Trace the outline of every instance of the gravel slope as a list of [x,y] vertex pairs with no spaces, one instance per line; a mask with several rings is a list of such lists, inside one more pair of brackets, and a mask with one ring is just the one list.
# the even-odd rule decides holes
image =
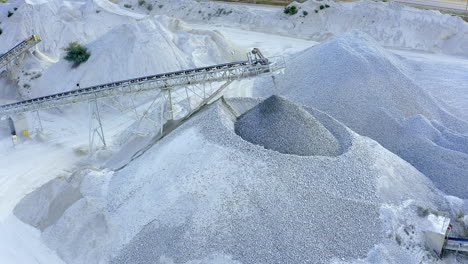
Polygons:
[[[407,198],[432,209],[440,198],[429,180],[411,166],[370,139],[358,135],[324,113],[310,108],[304,108],[316,121],[329,131],[341,146],[341,154],[335,157],[321,156],[302,156],[279,153],[243,140],[234,130],[236,118],[261,102],[250,98],[225,102],[219,101],[198,114],[123,169],[113,174],[105,171],[76,174],[69,182],[74,186],[79,185],[80,195],[74,195],[77,200],[62,212],[56,212],[50,217],[40,204],[65,196],[56,191],[55,198],[45,195],[52,186],[40,189],[24,200],[21,206],[32,209],[28,213],[42,216],[46,224],[26,214],[27,210],[16,210],[20,219],[33,225],[45,227],[42,236],[47,245],[56,251],[68,263],[95,263],[100,262],[125,263],[328,263],[333,258],[349,260],[365,256],[372,247],[386,237],[386,230],[381,227],[380,208],[384,203],[398,204]],[[67,184],[57,189],[67,190]]]
[[[383,146],[406,160],[431,179],[437,187],[448,194],[464,198],[468,198],[468,193],[465,187],[468,183],[466,175],[468,168],[468,123],[451,114],[406,74],[406,65],[397,57],[384,49],[369,36],[359,31],[352,31],[304,51],[291,58],[283,78],[279,82],[283,96],[298,103],[319,109],[339,120],[358,133],[376,140]],[[270,84],[271,80],[265,82]]]

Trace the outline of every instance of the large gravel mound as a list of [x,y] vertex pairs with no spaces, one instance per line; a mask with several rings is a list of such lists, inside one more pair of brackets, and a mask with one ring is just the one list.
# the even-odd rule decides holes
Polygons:
[[118,172],[94,171],[75,174],[65,181],[55,181],[32,193],[15,210],[15,215],[23,221],[42,229],[41,239],[67,263],[207,263],[213,264],[300,263],[331,263],[333,258],[348,260],[365,257],[369,250],[388,236],[388,229],[381,227],[381,208],[383,204],[398,204],[407,199],[412,199],[428,208],[435,208],[434,202],[440,199],[430,182],[417,170],[373,141],[358,135],[324,113],[311,108],[303,108],[338,139],[343,148],[343,154],[336,157],[286,155],[259,147],[244,140],[234,133],[236,117],[259,105],[263,101],[242,100],[235,103],[220,100],[199,113]]
[[315,118],[299,106],[281,97],[273,95],[247,112],[240,116],[235,124],[235,132],[245,140],[255,144],[263,146],[268,149],[274,150],[286,154],[294,154],[304,156],[318,155],[327,156],[335,156],[339,155],[340,147],[335,137]]
[[[407,161],[429,177],[440,189],[451,195],[467,198],[468,194],[465,187],[468,183],[466,175],[468,168],[468,124],[451,113],[441,105],[422,88],[416,84],[406,72],[406,65],[400,59],[383,48],[369,36],[359,31],[352,31],[306,50],[290,59],[283,78],[278,82],[283,90],[280,94],[295,102],[324,111],[345,124],[354,131],[377,141],[383,146]],[[430,128],[433,134],[418,132]],[[423,118],[427,122],[414,122]]]

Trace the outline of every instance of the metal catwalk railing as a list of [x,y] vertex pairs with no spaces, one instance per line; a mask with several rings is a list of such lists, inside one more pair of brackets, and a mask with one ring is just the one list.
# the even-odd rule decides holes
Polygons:
[[101,98],[117,96],[126,94],[152,90],[156,89],[169,90],[175,87],[225,81],[240,79],[258,75],[279,70],[285,68],[283,57],[271,58],[268,64],[263,64],[256,60],[242,61],[191,69],[148,76],[115,82],[54,94],[0,106],[0,117],[4,118],[15,114],[39,110]]
[[[83,102],[88,102],[89,110],[89,155],[93,155],[96,138],[106,148],[106,143],[98,99],[107,98],[114,102],[118,102],[117,98],[125,98],[131,101],[131,110],[135,112],[139,124],[143,119],[150,120],[155,124],[153,130],[163,134],[164,125],[170,121],[183,120],[188,118],[214,99],[230,84],[235,80],[278,71],[285,68],[285,63],[282,57],[265,59],[258,50],[255,56],[249,53],[248,60],[160,74],[125,80],[70,91],[36,98],[0,106],[0,119],[9,119],[12,123],[11,127],[13,142],[17,142],[15,123],[17,119],[21,120],[22,113],[35,112],[40,124],[40,130],[42,130],[42,125],[39,114],[39,110]],[[137,106],[131,97],[141,93],[156,91],[157,95],[148,98],[151,102],[143,114],[138,114]],[[153,121],[148,115],[155,112],[160,113],[160,117]],[[222,84],[218,89],[207,89],[213,84]],[[274,86],[276,85],[274,76],[272,74]]]
[[41,41],[38,35],[34,35],[29,38],[21,42],[17,45],[4,54],[0,56],[0,69],[7,65],[10,62],[18,56],[24,52],[28,50],[37,44]]
[[464,238],[454,238],[448,237],[446,241],[446,243],[444,249],[449,250],[460,252],[468,252],[468,239]]

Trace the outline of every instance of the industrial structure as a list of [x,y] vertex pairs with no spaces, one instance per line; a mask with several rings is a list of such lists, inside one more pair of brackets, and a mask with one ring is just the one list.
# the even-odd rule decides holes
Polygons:
[[[90,135],[89,140],[90,153],[92,151],[97,134],[104,147],[106,144],[99,108],[98,99],[113,98],[154,90],[159,91],[150,105],[153,109],[158,104],[161,108],[161,117],[159,121],[159,126],[162,132],[164,123],[171,120],[186,118],[211,101],[234,80],[251,77],[267,73],[273,73],[284,68],[285,64],[282,57],[266,58],[257,48],[247,55],[247,60],[165,73],[118,81],[40,97],[0,106],[0,119],[9,119],[13,138],[16,137],[16,127],[23,114],[29,112],[36,112],[40,122],[39,110],[83,102],[89,102]],[[35,44],[39,41],[39,37],[36,35],[22,42],[2,57],[9,58]],[[182,116],[175,116],[174,105],[186,107]],[[205,85],[222,84],[218,89],[207,89]]]
[[468,239],[464,238],[457,238],[449,236],[452,229],[449,218],[441,216],[438,216],[441,220],[436,228],[432,230],[428,230],[424,232],[426,240],[426,245],[434,251],[438,256],[442,256],[446,250],[447,251],[463,252],[468,253]]
[[4,54],[0,56],[0,69],[4,67],[16,58],[23,53],[36,45],[41,41],[38,35],[32,35],[31,37],[21,42]]

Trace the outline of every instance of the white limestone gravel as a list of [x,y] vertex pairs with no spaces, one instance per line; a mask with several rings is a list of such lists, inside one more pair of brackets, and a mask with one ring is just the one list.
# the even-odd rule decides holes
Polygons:
[[[95,172],[85,176],[80,188],[83,197],[70,206],[61,216],[45,217],[56,220],[43,231],[43,240],[68,263],[98,262],[127,263],[325,263],[334,258],[349,260],[365,256],[372,247],[384,238],[385,231],[381,228],[379,212],[383,203],[397,204],[408,199],[433,208],[439,196],[429,180],[411,166],[370,139],[358,135],[324,113],[308,108],[303,108],[333,135],[342,147],[337,157],[319,156],[301,156],[280,153],[246,141],[235,133],[234,128],[237,115],[241,115],[262,101],[251,99],[234,99],[227,102],[219,101],[202,111],[120,171],[101,180]],[[19,218],[27,222],[29,218],[18,213]],[[30,198],[29,204],[36,200]]]
[[[311,107],[315,107],[339,120],[358,133],[376,140],[383,146],[406,160],[431,179],[438,188],[450,195],[467,198],[468,194],[465,187],[468,183],[468,123],[453,115],[421,87],[416,84],[407,72],[405,64],[396,56],[384,49],[370,36],[358,31],[353,31],[342,35],[295,55],[288,60],[284,77],[279,79],[280,94],[291,100]],[[260,95],[265,95],[265,89],[258,89]],[[266,84],[260,83],[257,87],[266,87]],[[271,80],[267,80],[267,84],[271,86]]]

